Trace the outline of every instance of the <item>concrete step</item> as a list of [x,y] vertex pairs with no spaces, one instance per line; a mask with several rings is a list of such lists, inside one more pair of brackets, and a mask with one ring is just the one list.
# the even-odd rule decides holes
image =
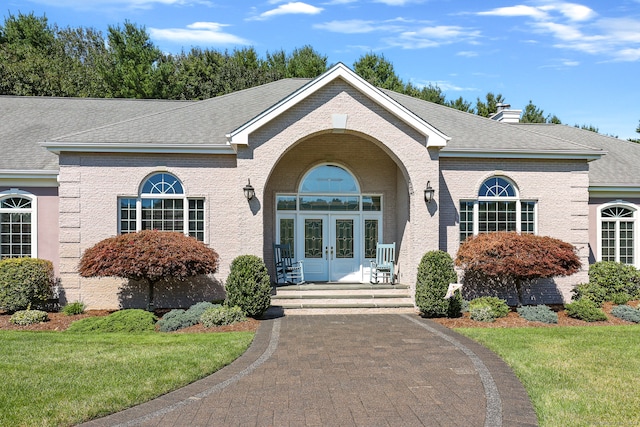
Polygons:
[[374,284],[361,284],[323,283],[321,284],[311,284],[280,286],[275,288],[271,299],[272,313],[279,311],[288,314],[310,314],[365,313],[387,313],[392,312],[415,313],[414,301],[410,294],[410,288],[406,285]]

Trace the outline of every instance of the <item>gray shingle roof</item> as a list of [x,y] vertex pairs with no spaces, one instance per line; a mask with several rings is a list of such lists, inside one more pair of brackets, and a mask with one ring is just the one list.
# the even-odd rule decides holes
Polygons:
[[[3,154],[0,158],[0,170],[54,170],[58,168],[58,157],[41,146],[38,142],[74,143],[199,144],[226,145],[226,134],[236,129],[308,83],[309,79],[286,79],[199,102],[181,101],[24,97],[0,96],[0,145]],[[502,123],[386,90],[388,96],[451,138],[442,154],[468,150],[484,151],[557,152],[608,152],[602,159],[590,162],[590,178],[592,185],[617,184],[625,185],[640,184],[640,145],[568,126],[511,124]]]
[[604,150],[608,153],[599,160],[591,162],[589,172],[590,186],[640,186],[640,144],[603,135],[590,131],[577,128],[572,126],[547,124],[514,124],[514,126],[534,132],[573,141],[577,141],[581,144],[596,149]]
[[434,103],[426,102],[416,98],[389,91],[384,91],[397,102],[404,106],[451,138],[446,147],[442,149],[442,154],[458,150],[515,151],[525,152],[530,151],[565,152],[569,151],[584,152],[592,151],[592,148],[578,144],[571,140],[529,131],[525,128],[514,126],[508,123],[503,123]]
[[111,142],[145,144],[226,144],[226,134],[235,129],[282,99],[308,82],[308,79],[286,79],[256,87],[174,108],[169,110],[161,111],[93,129],[53,139],[54,142],[76,143],[107,143]]
[[0,96],[0,145],[2,153],[0,157],[0,169],[17,170],[58,170],[58,157],[38,144],[40,142],[81,130],[90,129],[136,116],[169,109],[179,105],[189,104],[192,102],[175,101],[115,99],[66,98]]

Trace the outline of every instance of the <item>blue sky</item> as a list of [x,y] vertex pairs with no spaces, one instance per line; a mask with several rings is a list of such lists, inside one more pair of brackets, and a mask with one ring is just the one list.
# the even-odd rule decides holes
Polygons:
[[540,0],[503,0],[493,1],[459,0],[311,0],[304,1],[255,0],[5,0],[2,15],[33,12],[62,27],[90,27],[106,32],[107,27],[129,21],[146,27],[154,43],[163,51],[175,53],[195,46],[220,50],[254,46],[260,55],[282,49],[289,53],[307,44],[328,58],[329,65],[341,61],[350,67],[365,53],[381,54],[391,62],[400,78],[416,85],[438,84],[450,100],[461,97],[474,103],[488,92],[501,93],[513,108],[523,109],[530,100],[547,114],[556,115],[567,125],[594,125],[603,133],[615,135],[624,139],[639,136],[635,131],[640,119],[640,0],[611,0],[568,2]]

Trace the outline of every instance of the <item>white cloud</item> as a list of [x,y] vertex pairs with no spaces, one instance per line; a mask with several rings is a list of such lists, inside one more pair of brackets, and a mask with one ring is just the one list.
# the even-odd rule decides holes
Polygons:
[[251,18],[253,20],[266,20],[278,15],[299,14],[313,15],[321,13],[324,9],[319,7],[314,6],[303,2],[288,2],[288,3],[281,5],[276,8],[262,13],[255,17]]
[[313,28],[344,34],[362,34],[374,32],[402,32],[406,27],[403,22],[396,19],[388,21],[377,21],[353,19],[354,20],[332,21],[313,25]]
[[481,31],[457,26],[433,26],[420,28],[416,30],[403,32],[397,37],[393,39],[387,39],[387,42],[393,46],[397,46],[406,49],[414,49],[435,47],[463,42],[474,43],[477,39],[481,37]]
[[212,22],[196,22],[189,25],[185,28],[165,28],[167,29],[151,28],[148,29],[151,38],[170,41],[176,43],[206,44],[213,45],[250,45],[251,42],[238,36],[222,31],[228,25]]
[[637,52],[640,48],[640,20],[632,18],[602,18],[592,9],[582,4],[546,0],[548,1],[538,1],[537,5],[531,6],[520,5],[493,9],[476,14],[482,16],[518,17],[527,17],[532,20],[526,23],[534,33],[550,35],[555,41],[553,47],[608,57],[615,61],[640,61],[640,57]]
[[469,58],[473,57],[477,57],[479,56],[478,52],[472,51],[461,51],[457,53],[456,52],[456,56],[469,57]]

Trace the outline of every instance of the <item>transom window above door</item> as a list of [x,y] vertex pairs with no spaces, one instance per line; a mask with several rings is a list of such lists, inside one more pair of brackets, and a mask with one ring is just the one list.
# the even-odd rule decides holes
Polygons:
[[183,186],[180,180],[172,174],[163,172],[151,175],[141,183],[139,197],[125,197],[119,198],[119,230],[121,234],[145,230],[176,231],[182,232],[204,242],[204,198],[190,198],[186,197]]
[[533,200],[526,200],[520,199],[517,187],[514,182],[503,176],[492,176],[484,181],[481,185],[476,200],[461,200],[459,213],[460,239],[460,244],[470,236],[485,233],[504,231],[514,231],[533,234],[537,232],[537,202]]
[[337,165],[326,164],[318,166],[308,172],[299,185],[298,194],[279,194],[276,199],[276,211],[283,211],[348,211],[355,212],[364,211],[379,212],[382,208],[380,195],[361,195],[358,183],[354,176],[347,170]]

